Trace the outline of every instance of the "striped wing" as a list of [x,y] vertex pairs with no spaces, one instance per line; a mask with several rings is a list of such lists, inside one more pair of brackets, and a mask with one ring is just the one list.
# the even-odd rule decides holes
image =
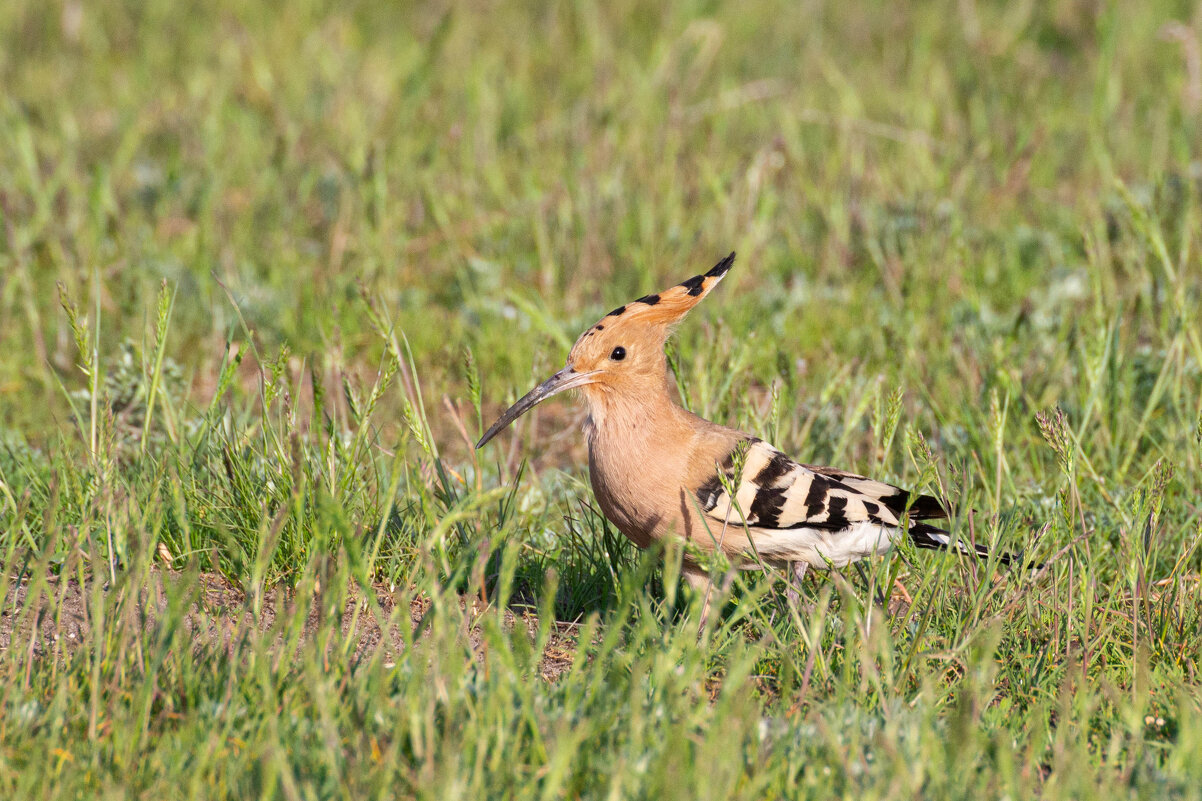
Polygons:
[[[761,529],[812,529],[839,531],[865,523],[899,528],[901,518],[908,512],[912,521],[947,517],[947,513],[934,497],[912,494],[895,486],[837,469],[799,464],[763,441],[753,438],[745,441],[728,455],[712,477],[696,491],[702,511],[718,522]],[[736,491],[733,503],[727,485]],[[918,524],[925,530],[933,527]]]

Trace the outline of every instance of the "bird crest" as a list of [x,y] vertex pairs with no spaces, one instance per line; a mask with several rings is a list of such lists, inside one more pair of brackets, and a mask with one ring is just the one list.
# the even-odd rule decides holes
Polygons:
[[694,276],[661,292],[644,296],[613,310],[592,329],[602,328],[613,318],[624,323],[635,323],[645,325],[670,326],[680,321],[684,316],[713,290],[730,269],[734,262],[736,254],[732,252],[706,273]]
[[571,351],[568,361],[579,369],[591,369],[603,360],[610,360],[611,354],[627,352],[648,366],[662,361],[662,346],[676,325],[713,290],[734,264],[735,255],[733,251],[706,273],[697,275],[660,292],[644,296],[616,308],[580,335]]

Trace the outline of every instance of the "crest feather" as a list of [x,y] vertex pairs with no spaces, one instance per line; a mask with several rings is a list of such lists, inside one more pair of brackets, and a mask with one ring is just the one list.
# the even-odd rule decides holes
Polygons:
[[694,276],[657,294],[647,295],[613,310],[607,317],[617,317],[634,322],[653,324],[670,325],[677,322],[712,291],[733,265],[736,254],[732,252],[706,273]]

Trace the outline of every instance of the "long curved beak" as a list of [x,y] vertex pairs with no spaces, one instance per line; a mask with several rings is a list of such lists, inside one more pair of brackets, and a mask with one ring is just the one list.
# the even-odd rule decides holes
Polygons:
[[522,415],[544,400],[563,391],[585,385],[593,382],[596,372],[577,373],[572,367],[565,367],[529,392],[501,415],[484,434],[475,447],[479,449],[485,445],[498,433]]

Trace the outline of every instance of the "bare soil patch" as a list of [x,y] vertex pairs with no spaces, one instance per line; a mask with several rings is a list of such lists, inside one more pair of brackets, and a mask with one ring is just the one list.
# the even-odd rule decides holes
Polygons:
[[[28,652],[29,659],[64,658],[90,641],[93,630],[91,593],[113,593],[106,583],[98,585],[54,577],[32,603],[28,597],[32,582],[27,578],[11,586],[0,612],[0,652],[14,647]],[[301,643],[312,637],[318,628],[323,605],[320,595],[309,599],[304,609],[295,593],[280,587],[264,590],[255,613],[255,605],[244,590],[217,573],[206,573],[198,575],[198,599],[188,608],[183,624],[197,642],[210,646],[229,647],[249,629],[265,632],[272,631],[281,615],[305,614]],[[358,589],[350,592],[341,609],[339,627],[343,637],[353,641],[356,660],[366,659],[382,648],[385,662],[395,661],[405,647],[396,623],[407,620],[412,635],[432,606],[429,596],[411,597],[380,584],[373,587],[378,613]],[[153,629],[168,611],[167,583],[189,580],[181,574],[157,570],[134,603],[125,604],[123,613],[147,630]],[[556,622],[543,655],[539,671],[545,680],[553,681],[570,667],[575,651],[579,625]],[[459,597],[458,604],[465,615],[464,634],[477,656],[484,645],[476,621],[488,608],[477,598]],[[534,613],[505,609],[503,625],[508,629],[523,627],[533,639],[539,621]],[[393,614],[401,603],[409,603],[408,616]],[[284,647],[283,635],[278,636],[279,647]]]

